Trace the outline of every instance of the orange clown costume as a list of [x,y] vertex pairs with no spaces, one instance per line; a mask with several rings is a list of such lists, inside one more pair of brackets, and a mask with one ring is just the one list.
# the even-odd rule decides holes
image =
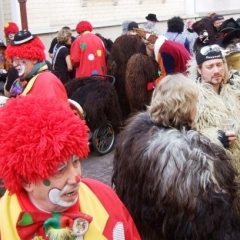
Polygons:
[[[90,240],[94,239],[99,240],[137,240],[141,238],[128,211],[112,189],[108,186],[95,180],[82,178],[79,164],[74,166],[79,160],[86,158],[89,152],[88,135],[88,128],[83,120],[76,116],[67,102],[55,98],[39,97],[29,95],[24,97],[12,98],[7,103],[0,111],[0,129],[0,147],[2,151],[0,158],[1,169],[0,174],[7,191],[0,201],[0,226],[1,240],[11,239],[18,240],[43,239],[47,240],[60,239],[71,240],[75,239]],[[48,196],[43,202],[50,201],[54,206],[59,204],[58,198],[69,199],[75,200],[62,211],[50,211],[40,206],[36,195],[32,198],[27,190],[30,186],[40,186],[49,189]],[[60,191],[61,189],[52,188],[53,182],[61,182],[67,176],[65,188],[69,180],[77,189],[73,192],[66,192],[63,196],[55,194],[51,201],[51,191]],[[79,175],[72,174],[80,171]],[[42,193],[37,193],[38,198]]]

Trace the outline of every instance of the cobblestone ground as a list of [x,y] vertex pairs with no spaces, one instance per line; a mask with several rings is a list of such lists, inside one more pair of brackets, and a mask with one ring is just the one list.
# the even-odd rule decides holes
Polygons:
[[100,156],[93,151],[90,153],[89,157],[81,162],[82,170],[82,175],[83,177],[96,179],[109,185],[110,186],[111,185],[112,167],[113,156],[114,150],[108,154],[104,155],[105,156]]

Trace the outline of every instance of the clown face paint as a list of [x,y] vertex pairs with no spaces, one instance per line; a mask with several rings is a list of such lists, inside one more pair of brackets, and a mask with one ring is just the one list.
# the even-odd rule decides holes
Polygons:
[[16,68],[18,72],[18,76],[20,77],[24,75],[25,71],[25,65],[22,64],[20,65]]
[[33,61],[28,59],[21,59],[17,57],[16,57],[14,58],[13,59],[13,65],[18,72],[18,74],[19,78],[23,78],[27,76],[31,71],[33,69],[34,65]]
[[15,34],[14,33],[10,33],[8,36],[8,37],[10,40],[14,40],[14,36]]
[[45,179],[43,182],[44,185],[46,186],[50,186],[51,184],[50,180],[49,179]]
[[40,181],[40,180],[35,183],[32,183],[24,187],[27,192],[29,197],[31,201],[37,208],[47,212],[59,212],[66,211],[70,207],[74,205],[78,200],[78,192],[81,176],[81,170],[80,161],[78,158],[71,156],[72,158],[62,164],[61,165],[52,176],[47,179]]
[[58,205],[64,207],[69,207],[73,205],[77,202],[78,198],[78,186],[77,189],[73,191],[74,190],[68,187],[70,186],[65,186],[62,190],[56,189],[51,189],[49,193],[49,199],[53,204]]

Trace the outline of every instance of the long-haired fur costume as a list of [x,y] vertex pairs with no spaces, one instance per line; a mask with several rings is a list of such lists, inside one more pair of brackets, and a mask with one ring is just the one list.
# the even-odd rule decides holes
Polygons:
[[[205,45],[208,45],[213,44],[217,42],[218,33],[214,26],[213,25],[213,21],[211,17],[203,17],[203,18],[195,22],[192,26],[193,31],[195,31],[199,36],[196,40],[194,46],[194,52],[195,52],[201,47]],[[208,37],[207,39],[205,38],[201,39],[200,37],[205,31],[208,33]]]
[[125,119],[129,116],[130,111],[128,99],[127,99],[125,86],[126,72],[127,63],[131,56],[136,53],[138,52],[139,46],[142,42],[141,38],[137,35],[131,36],[126,35],[122,35],[115,40],[113,44],[107,65],[108,71],[109,74],[113,75],[116,79],[115,87],[118,95],[120,107],[122,112],[122,116],[124,120]]
[[143,240],[159,240],[163,239],[186,240],[216,240],[239,239],[239,230],[234,214],[233,204],[237,190],[237,187],[234,181],[234,171],[226,154],[223,149],[212,143],[205,137],[197,132],[192,130],[181,132],[175,129],[160,126],[152,122],[148,113],[140,113],[130,119],[125,129],[120,133],[114,157],[114,164],[112,181],[118,195],[127,207],[132,215],[138,229]]
[[[196,67],[197,65],[195,60],[191,60],[188,67],[189,76],[193,81],[197,81],[197,86],[199,90],[198,109],[196,119],[196,129],[211,140],[212,142],[217,144],[223,148],[222,144],[218,138],[218,130],[224,130],[223,124],[225,119],[231,118],[235,127],[237,139],[228,149],[224,148],[224,149],[231,157],[231,161],[233,166],[237,172],[237,182],[240,183],[240,176],[239,172],[240,166],[240,76],[234,75],[226,84],[222,84],[220,94],[216,94],[211,85],[207,83],[202,83],[200,79],[198,79]],[[240,213],[240,192],[239,190],[237,204],[239,215]]]
[[102,79],[98,77],[90,76],[92,77],[85,77],[72,79],[72,80],[65,84],[66,91],[69,98],[78,102],[83,109],[86,114],[86,118],[87,124],[92,131],[106,123],[108,121],[110,121],[114,129],[117,131],[120,126],[121,122],[121,112],[116,91],[113,85],[109,82]]
[[127,64],[126,73],[126,92],[129,103],[131,114],[139,111],[146,110],[146,105],[149,105],[151,100],[152,92],[147,90],[147,83],[152,82],[158,78],[158,64],[155,59],[146,55],[139,53],[132,55]]

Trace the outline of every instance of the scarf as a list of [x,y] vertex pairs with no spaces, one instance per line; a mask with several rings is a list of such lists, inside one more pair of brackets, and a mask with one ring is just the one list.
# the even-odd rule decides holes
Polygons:
[[20,95],[23,91],[27,85],[31,78],[32,78],[37,74],[48,69],[47,65],[46,65],[45,61],[41,62],[36,63],[31,71],[24,79],[19,79],[21,78],[16,79],[13,83],[10,90],[11,95],[15,97],[16,96]]

